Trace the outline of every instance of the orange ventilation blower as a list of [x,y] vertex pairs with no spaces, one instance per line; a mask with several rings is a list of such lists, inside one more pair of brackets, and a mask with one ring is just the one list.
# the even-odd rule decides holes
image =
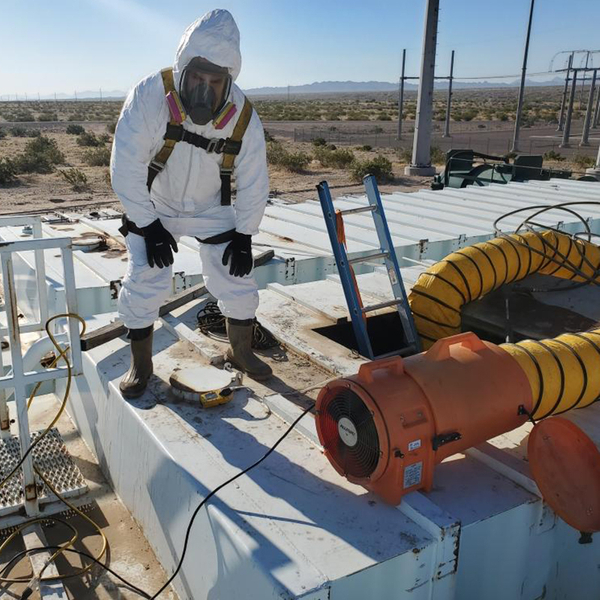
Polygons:
[[482,341],[474,333],[464,333],[437,341],[427,352],[407,358],[392,357],[363,364],[357,375],[333,381],[322,389],[317,400],[316,427],[325,453],[336,470],[351,481],[364,486],[392,504],[398,504],[405,493],[421,489],[428,491],[432,488],[434,466],[445,458],[522,425],[533,409],[531,386],[523,370],[514,358],[494,344]]

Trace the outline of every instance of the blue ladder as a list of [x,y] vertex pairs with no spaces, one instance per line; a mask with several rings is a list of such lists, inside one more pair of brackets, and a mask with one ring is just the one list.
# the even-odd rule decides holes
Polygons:
[[[365,358],[374,359],[392,355],[405,356],[421,352],[420,341],[414,324],[396,255],[375,178],[371,176],[367,176],[363,179],[369,203],[367,206],[347,210],[335,211],[329,187],[326,181],[321,182],[317,187],[322,209],[348,307],[359,351]],[[367,328],[367,313],[393,306],[397,308],[403,331],[404,346],[388,354],[375,356],[372,347]],[[363,262],[374,261],[384,259],[386,269],[395,299],[364,307],[358,287],[353,265]],[[343,230],[343,215],[370,212],[373,217],[380,248],[378,252],[354,258],[348,259]]]

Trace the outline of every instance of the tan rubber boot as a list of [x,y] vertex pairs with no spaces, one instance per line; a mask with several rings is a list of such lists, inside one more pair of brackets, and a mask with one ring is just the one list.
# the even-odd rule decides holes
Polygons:
[[131,399],[141,396],[145,390],[149,379],[153,372],[152,355],[152,350],[153,332],[150,327],[149,334],[141,339],[135,339],[143,330],[130,330],[131,366],[119,384],[119,388],[124,398]]
[[227,318],[227,332],[231,348],[227,352],[227,359],[236,367],[253,379],[260,381],[268,378],[272,375],[272,371],[271,367],[255,355],[251,348],[252,335],[253,329],[253,319],[242,320]]

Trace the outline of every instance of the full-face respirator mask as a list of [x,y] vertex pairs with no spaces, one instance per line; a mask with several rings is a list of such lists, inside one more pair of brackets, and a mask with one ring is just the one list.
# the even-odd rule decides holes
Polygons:
[[194,123],[200,125],[205,125],[217,117],[225,105],[231,89],[232,78],[227,69],[214,64],[201,58],[194,58],[183,70],[180,82],[179,95],[187,113]]

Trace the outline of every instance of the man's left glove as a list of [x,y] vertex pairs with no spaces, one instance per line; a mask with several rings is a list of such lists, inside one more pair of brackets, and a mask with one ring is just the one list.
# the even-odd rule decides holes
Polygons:
[[222,262],[225,267],[231,257],[231,261],[229,271],[230,275],[241,277],[247,275],[251,272],[253,265],[253,258],[251,250],[251,235],[234,232],[233,239],[227,246],[224,252]]
[[162,224],[159,219],[157,219],[149,225],[141,228],[144,233],[144,239],[146,247],[147,257],[148,263],[151,268],[156,265],[159,269],[173,264],[174,259],[172,250],[178,252],[177,243],[171,234]]

